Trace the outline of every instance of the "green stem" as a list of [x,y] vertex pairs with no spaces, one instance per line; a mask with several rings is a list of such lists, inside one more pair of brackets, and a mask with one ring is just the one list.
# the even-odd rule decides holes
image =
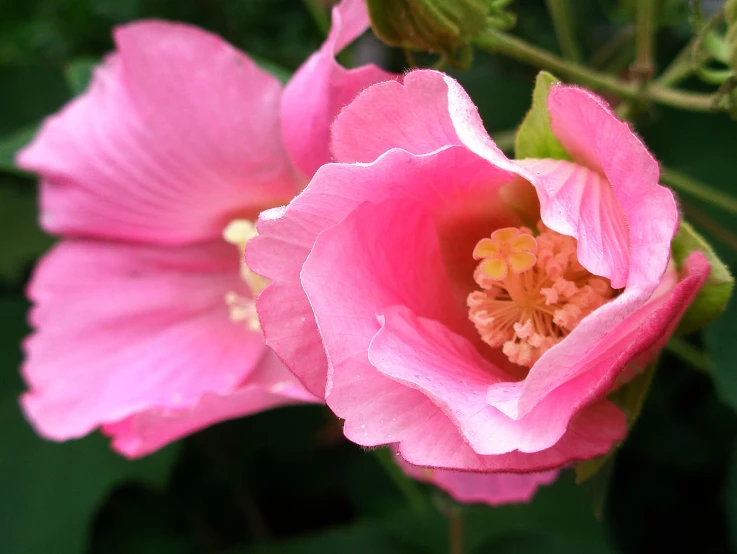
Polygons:
[[455,503],[450,509],[448,516],[449,520],[449,554],[463,554],[464,550],[463,523],[461,510]]
[[701,51],[700,46],[706,34],[720,22],[724,13],[720,10],[711,17],[711,19],[701,26],[697,33],[677,55],[658,78],[653,82],[658,85],[666,87],[676,84],[692,74],[695,68],[699,66],[704,62],[706,57]]
[[674,89],[653,84],[647,90],[645,96],[649,99],[658,103],[672,107],[693,111],[702,112],[712,112],[718,110],[717,99],[714,94],[693,93]]
[[712,217],[693,206],[688,202],[682,199],[681,207],[688,220],[696,224],[704,230],[712,234],[717,240],[721,241],[724,245],[737,252],[737,235],[715,221]]
[[581,53],[575,38],[570,2],[569,0],[546,0],[547,7],[552,19],[558,41],[563,57],[577,63],[581,61]]
[[671,86],[680,82],[693,73],[693,49],[695,44],[695,40],[691,40],[666,68],[663,73],[653,82],[660,86]]
[[666,345],[666,349],[682,360],[701,372],[710,373],[711,363],[707,355],[680,337],[672,337]]
[[636,25],[636,58],[632,67],[633,71],[637,76],[641,84],[646,83],[651,78],[654,71],[653,61],[654,57],[654,46],[656,15],[656,10],[657,4],[655,0],[640,0],[637,2]]
[[309,12],[312,18],[320,30],[323,36],[327,36],[330,29],[330,18],[328,12],[323,4],[316,0],[303,0],[303,3]]
[[715,96],[674,90],[654,85],[643,91],[636,85],[623,82],[609,75],[594,71],[580,65],[562,59],[513,36],[492,28],[486,28],[473,41],[481,49],[502,54],[527,64],[547,70],[591,88],[616,94],[627,100],[648,99],[665,105],[695,111],[716,111]]
[[633,25],[627,25],[619,30],[614,36],[597,50],[590,58],[587,65],[594,68],[602,68],[626,47],[629,46],[635,34],[635,29]]
[[418,486],[416,481],[407,475],[397,464],[394,460],[394,456],[390,448],[381,448],[373,450],[373,453],[388,476],[406,500],[409,505],[414,512],[420,514],[425,512],[426,508],[426,502],[424,494]]
[[737,214],[737,199],[728,194],[722,192],[711,187],[675,170],[663,167],[661,169],[661,180],[672,187],[730,213]]

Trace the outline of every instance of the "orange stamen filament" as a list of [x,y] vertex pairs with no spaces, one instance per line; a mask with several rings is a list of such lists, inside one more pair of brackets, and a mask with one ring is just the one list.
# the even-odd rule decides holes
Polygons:
[[474,273],[474,280],[483,289],[470,293],[467,299],[470,317],[483,341],[493,347],[501,347],[503,352],[513,363],[530,367],[549,349],[570,333],[584,317],[610,300],[615,293],[607,279],[590,274],[577,260],[575,239],[547,229],[542,223],[538,223],[539,235],[534,238],[528,228],[507,228],[496,231],[488,238],[480,240],[473,253],[475,259],[481,260]]

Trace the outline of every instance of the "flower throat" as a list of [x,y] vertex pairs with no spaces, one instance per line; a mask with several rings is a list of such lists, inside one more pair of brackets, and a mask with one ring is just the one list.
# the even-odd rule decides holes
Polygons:
[[471,292],[468,297],[469,319],[473,322],[483,341],[493,347],[500,347],[509,360],[521,366],[530,367],[549,349],[570,333],[584,317],[613,298],[616,292],[611,286],[608,279],[591,274],[576,259],[576,239],[554,232],[538,222],[539,236],[533,236],[532,231],[526,227],[500,229],[478,242],[473,253],[474,259],[481,260],[474,273],[474,279],[482,290]]

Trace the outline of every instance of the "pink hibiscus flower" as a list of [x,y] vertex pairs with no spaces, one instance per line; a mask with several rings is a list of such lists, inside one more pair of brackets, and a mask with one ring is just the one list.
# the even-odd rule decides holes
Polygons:
[[400,82],[374,84],[341,112],[333,127],[332,152],[339,163],[322,166],[306,189],[286,207],[263,212],[258,222],[259,236],[248,244],[246,259],[252,270],[273,281],[257,301],[267,342],[313,394],[324,397],[333,411],[345,420],[344,433],[350,440],[368,447],[394,443],[404,460],[419,466],[481,472],[540,472],[606,453],[627,433],[624,414],[606,398],[661,348],[710,271],[704,255],[693,252],[678,271],[670,260],[670,244],[680,219],[672,192],[659,185],[659,165],[627,125],[615,117],[603,100],[582,89],[560,85],[552,87],[547,105],[554,133],[573,161],[545,159],[508,160],[487,135],[473,103],[456,81],[435,71],[414,71]]
[[115,30],[116,51],[97,69],[88,91],[45,122],[35,140],[17,156],[18,166],[41,175],[41,223],[45,230],[65,238],[38,264],[28,292],[35,305],[30,318],[35,331],[25,344],[27,358],[22,371],[30,389],[21,399],[25,413],[41,435],[57,441],[82,436],[99,427],[112,438],[114,448],[127,456],[140,456],[211,423],[280,405],[316,401],[265,346],[252,301],[263,284],[239,261],[244,243],[253,232],[248,222],[265,208],[289,202],[321,164],[329,161],[329,127],[336,113],[367,85],[393,77],[372,65],[345,71],[333,55],[369,27],[366,9],[361,0],[345,0],[333,10],[333,26],[326,43],[299,70],[285,88],[242,53],[210,33],[186,25],[157,21],[133,23]]
[[457,501],[463,503],[482,503],[493,506],[515,503],[530,502],[540,486],[548,485],[557,479],[559,471],[555,470],[533,473],[481,473],[422,467],[409,464],[397,454],[397,462],[407,474],[415,479],[432,484],[444,490]]

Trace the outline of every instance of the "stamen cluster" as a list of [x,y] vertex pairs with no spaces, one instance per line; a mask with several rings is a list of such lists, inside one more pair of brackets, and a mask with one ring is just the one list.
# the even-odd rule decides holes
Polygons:
[[240,257],[240,274],[242,279],[250,288],[253,297],[245,297],[233,291],[226,292],[225,301],[228,307],[231,320],[235,322],[244,322],[249,331],[260,331],[261,327],[255,305],[255,297],[269,284],[269,280],[256,274],[249,269],[244,260],[244,253],[247,242],[258,234],[252,221],[241,219],[237,219],[230,222],[223,232],[223,237],[225,241],[237,247]]
[[[615,294],[608,279],[591,274],[576,259],[576,239],[551,231],[540,222],[536,225],[540,235],[533,237],[531,229],[525,227],[501,229],[495,232],[490,239],[482,239],[474,250],[474,257],[481,260],[474,273],[474,279],[482,290],[470,293],[467,299],[469,315],[484,342],[493,347],[500,347],[511,362],[530,368],[545,352],[564,338],[589,314],[610,300]],[[502,263],[511,270],[498,270]],[[526,260],[524,264],[514,263],[522,257]],[[524,246],[524,256],[519,255],[520,246]],[[493,257],[484,258],[478,254],[488,254]]]

